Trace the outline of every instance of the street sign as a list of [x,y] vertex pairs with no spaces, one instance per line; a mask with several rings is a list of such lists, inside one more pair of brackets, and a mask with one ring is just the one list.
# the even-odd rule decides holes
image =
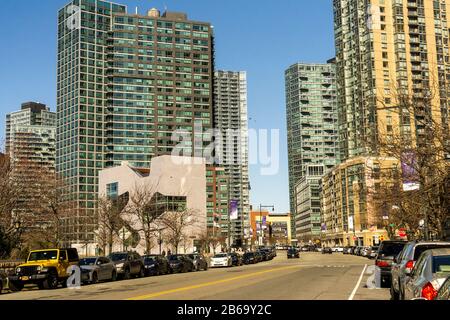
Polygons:
[[407,234],[405,229],[403,227],[401,230],[400,228],[398,233],[400,237],[406,237]]

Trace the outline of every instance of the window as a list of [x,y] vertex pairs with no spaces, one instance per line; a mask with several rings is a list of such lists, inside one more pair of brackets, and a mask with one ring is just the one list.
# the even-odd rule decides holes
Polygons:
[[107,197],[113,199],[118,197],[118,183],[116,182],[117,183],[112,183],[107,185]]

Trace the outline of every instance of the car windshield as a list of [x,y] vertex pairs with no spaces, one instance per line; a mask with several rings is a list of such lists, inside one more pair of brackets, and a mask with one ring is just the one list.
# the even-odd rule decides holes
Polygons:
[[212,258],[226,258],[227,256],[227,254],[217,254]]
[[244,256],[247,257],[253,257],[254,254],[252,253],[245,253]]
[[439,248],[450,248],[450,244],[446,245],[428,244],[430,245],[419,245],[415,248],[414,255],[414,261],[417,261],[421,254],[425,251],[430,249]]
[[116,254],[112,254],[108,257],[113,261],[123,261],[127,259],[127,254],[125,253],[114,253]]
[[391,242],[384,242],[382,245],[379,253],[385,256],[397,256],[402,250],[405,245],[405,243]]
[[172,255],[168,257],[168,260],[171,261],[177,261],[181,260],[181,256],[177,255]]
[[79,263],[80,266],[90,266],[95,265],[97,259],[95,258],[83,258],[85,259],[81,259]]
[[56,250],[50,250],[48,251],[43,251],[35,252],[31,252],[29,256],[28,261],[50,260],[55,260],[57,259],[58,251]]
[[450,273],[450,255],[446,255],[448,256],[437,256],[433,257],[433,273],[439,272],[443,272]]
[[197,255],[190,254],[192,255],[188,255],[189,258],[193,260],[197,259]]
[[156,261],[156,257],[152,256],[146,256],[148,257],[144,257],[144,262],[147,263],[155,262]]

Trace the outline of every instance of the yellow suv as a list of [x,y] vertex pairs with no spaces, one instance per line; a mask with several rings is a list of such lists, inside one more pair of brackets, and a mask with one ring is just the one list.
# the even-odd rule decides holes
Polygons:
[[51,249],[31,251],[26,262],[15,269],[15,274],[8,277],[9,281],[9,289],[12,291],[19,291],[23,289],[25,284],[36,284],[41,289],[56,289],[60,283],[64,288],[67,284],[67,279],[71,275],[67,273],[68,268],[73,265],[78,265],[79,261],[78,253],[76,249],[71,248],[67,249]]

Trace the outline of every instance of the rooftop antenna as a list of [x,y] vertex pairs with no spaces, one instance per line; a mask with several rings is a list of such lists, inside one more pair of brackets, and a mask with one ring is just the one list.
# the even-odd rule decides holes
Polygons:
[[136,5],[135,12],[137,16],[138,14],[138,7]]

